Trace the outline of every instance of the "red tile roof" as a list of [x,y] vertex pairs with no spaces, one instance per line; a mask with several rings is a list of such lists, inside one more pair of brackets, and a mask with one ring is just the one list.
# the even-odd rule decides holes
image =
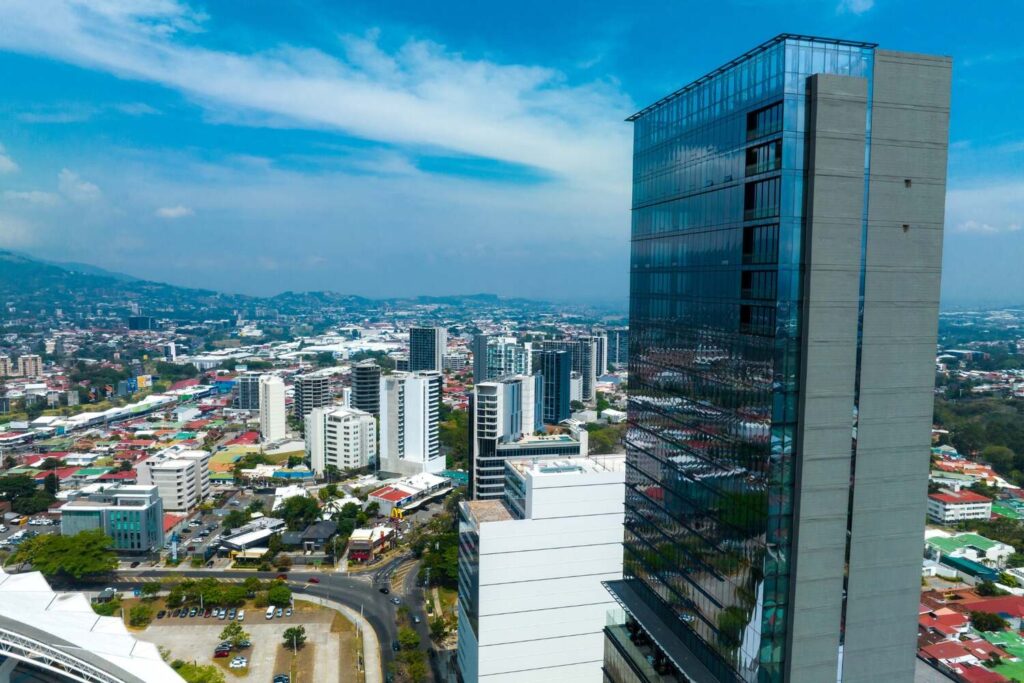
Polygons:
[[377,490],[369,494],[370,497],[378,498],[389,502],[396,503],[410,497],[409,493],[388,486]]
[[163,517],[163,529],[165,533],[169,532],[179,523],[184,519],[184,515],[178,515],[169,513],[165,513]]
[[966,664],[957,664],[952,667],[965,683],[1008,683],[1009,679],[996,672],[981,666]]
[[935,493],[929,494],[929,498],[941,502],[949,504],[984,503],[991,502],[990,498],[984,496],[970,491],[962,490],[957,493]]
[[966,599],[961,602],[965,608],[974,611],[983,611],[998,614],[1005,614],[1017,618],[1024,617],[1024,597],[1009,595],[1003,596],[982,597],[974,600]]

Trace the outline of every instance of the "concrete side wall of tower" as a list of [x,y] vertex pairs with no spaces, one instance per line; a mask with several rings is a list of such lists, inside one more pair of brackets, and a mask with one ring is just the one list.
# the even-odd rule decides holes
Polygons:
[[925,519],[943,231],[951,73],[950,58],[877,50],[875,58],[867,252],[859,415],[843,674],[844,683],[876,682],[881,674],[888,681],[913,681],[922,536]]
[[831,679],[837,670],[847,525],[847,505],[851,452],[851,408],[854,402],[863,206],[865,129],[868,82],[863,78],[818,74],[807,79],[807,169],[804,304],[804,331],[801,350],[801,373],[804,389],[800,396],[798,430],[796,437],[797,471],[790,608],[788,681],[814,683]]

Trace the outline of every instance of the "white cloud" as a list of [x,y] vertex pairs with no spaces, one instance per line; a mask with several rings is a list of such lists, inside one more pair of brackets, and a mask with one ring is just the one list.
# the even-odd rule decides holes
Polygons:
[[4,198],[9,201],[18,202],[24,202],[29,204],[45,206],[53,206],[59,204],[61,200],[59,195],[55,193],[36,190],[26,191],[14,191],[8,190],[3,193]]
[[10,156],[6,154],[4,147],[0,144],[0,174],[12,173],[18,171],[19,167]]
[[76,173],[67,168],[63,168],[58,175],[58,186],[61,193],[72,201],[84,203],[98,200],[102,195],[100,188],[96,185],[83,179]]
[[975,187],[951,189],[947,193],[947,223],[955,232],[981,234],[994,234],[1018,232],[1022,229],[1022,218],[1024,218],[1024,181],[1016,182],[1006,182],[981,184]]
[[10,248],[17,248],[32,245],[35,241],[35,232],[30,224],[19,217],[0,214],[0,246]]
[[[65,1],[9,0],[0,6],[0,48],[49,57],[179,89],[218,115],[241,113],[248,124],[320,127],[386,143],[431,148],[530,166],[599,191],[613,192],[628,202],[630,127],[621,121],[633,105],[614,84],[598,81],[573,85],[565,74],[548,68],[468,58],[433,42],[412,39],[394,51],[383,48],[374,32],[342,39],[342,57],[295,45],[246,55],[201,47],[194,38],[179,40],[182,31],[197,31],[205,18],[178,0],[127,3],[122,0]],[[868,0],[851,0],[859,8]]]
[[872,9],[874,5],[874,0],[840,0],[837,8],[837,12],[842,13],[849,13],[859,15],[863,14]]
[[166,219],[176,219],[194,215],[194,211],[190,208],[182,205],[177,205],[175,206],[158,208],[155,213],[156,216]]

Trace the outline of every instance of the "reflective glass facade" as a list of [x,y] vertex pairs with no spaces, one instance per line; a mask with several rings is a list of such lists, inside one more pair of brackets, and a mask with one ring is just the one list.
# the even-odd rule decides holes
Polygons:
[[783,681],[785,668],[794,490],[795,435],[800,378],[805,138],[805,90],[807,77],[818,72],[854,76],[871,80],[874,48],[868,45],[782,35],[634,116],[634,141],[629,379],[630,388],[624,577],[718,681]]

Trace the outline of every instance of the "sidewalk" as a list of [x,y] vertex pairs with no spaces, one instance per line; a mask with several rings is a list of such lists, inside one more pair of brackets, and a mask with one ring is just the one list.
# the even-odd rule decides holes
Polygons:
[[384,683],[380,645],[377,635],[372,626],[360,613],[349,607],[327,599],[307,594],[296,594],[296,598],[336,610],[355,624],[363,643],[363,658],[365,673],[365,683]]

